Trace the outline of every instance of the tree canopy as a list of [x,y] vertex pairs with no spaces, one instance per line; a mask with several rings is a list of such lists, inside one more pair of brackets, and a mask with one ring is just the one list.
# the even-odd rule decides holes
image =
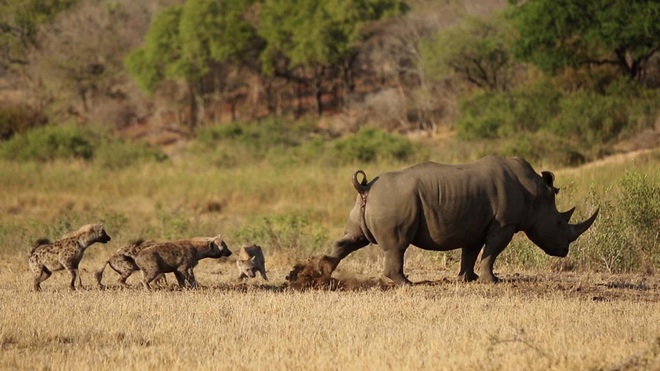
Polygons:
[[27,64],[26,53],[29,47],[34,46],[37,41],[37,34],[39,25],[46,22],[51,19],[59,12],[66,9],[78,1],[76,0],[2,0],[0,3],[0,67],[7,67],[17,64]]
[[522,3],[513,8],[511,15],[519,34],[515,47],[516,55],[523,60],[533,63],[545,71],[554,72],[566,67],[576,67],[586,65],[613,65],[618,67],[623,74],[634,79],[640,77],[644,70],[646,62],[660,50],[660,2],[653,0],[589,0],[532,0],[524,2],[513,0],[514,4]]

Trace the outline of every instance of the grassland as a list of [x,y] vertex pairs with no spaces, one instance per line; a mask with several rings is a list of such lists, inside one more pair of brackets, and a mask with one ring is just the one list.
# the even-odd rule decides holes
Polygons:
[[[326,251],[342,230],[344,220],[355,198],[349,178],[356,165],[237,166],[228,168],[209,167],[204,161],[189,157],[110,170],[79,162],[28,163],[0,161],[0,257],[0,299],[4,316],[0,317],[0,369],[351,369],[660,369],[660,279],[657,272],[658,234],[653,223],[646,232],[623,207],[632,190],[656,189],[660,172],[660,153],[657,149],[636,157],[573,170],[556,170],[560,211],[577,205],[576,218],[582,218],[600,206],[602,214],[591,230],[575,243],[567,259],[549,258],[523,238],[517,238],[496,263],[496,272],[505,281],[496,285],[456,283],[458,253],[430,253],[411,248],[406,256],[406,269],[410,279],[421,284],[397,289],[379,280],[383,260],[377,247],[370,246],[350,256],[340,265],[336,277],[355,284],[338,291],[296,291],[289,288],[285,277],[295,262]],[[170,238],[221,233],[234,251],[243,243],[256,242],[264,246],[270,282],[255,280],[239,285],[233,259],[203,261],[195,272],[203,288],[192,291],[167,288],[148,293],[137,287],[139,273],[128,281],[136,288],[121,290],[112,285],[118,275],[107,271],[104,279],[111,287],[103,292],[94,288],[92,274],[114,250],[136,237]],[[31,276],[26,262],[31,243],[38,237],[56,238],[81,224],[102,220],[114,241],[89,248],[81,264],[84,289],[73,293],[66,289],[67,274],[59,271],[42,284],[42,293],[29,292]],[[369,177],[404,164],[379,162],[363,166]]]

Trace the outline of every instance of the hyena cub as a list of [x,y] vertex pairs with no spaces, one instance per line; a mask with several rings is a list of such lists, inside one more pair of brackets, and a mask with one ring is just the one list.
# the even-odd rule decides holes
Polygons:
[[197,282],[194,276],[193,268],[197,265],[199,260],[206,258],[218,258],[230,256],[232,254],[223,240],[221,235],[212,238],[204,237],[173,241],[157,242],[141,251],[133,259],[143,274],[143,284],[146,289],[151,290],[150,284],[158,275],[165,273],[174,273],[180,287],[184,287],[186,284],[191,287],[197,287]]
[[[102,283],[102,277],[104,269],[109,265],[112,269],[120,275],[118,282],[120,285],[124,287],[128,286],[126,282],[133,272],[140,270],[134,260],[138,253],[148,247],[156,243],[155,241],[145,241],[142,239],[137,239],[139,240],[130,241],[128,245],[117,250],[103,265],[95,274],[98,286],[101,290],[105,287]],[[155,278],[155,281],[161,284],[167,284],[167,283],[164,273]]]
[[268,280],[265,268],[265,259],[261,247],[257,245],[253,245],[249,246],[244,246],[240,248],[237,264],[239,275],[239,280],[249,277],[249,278],[253,278],[256,276],[255,271],[258,271],[264,280]]
[[30,253],[29,261],[29,265],[34,275],[34,291],[40,290],[40,283],[47,279],[53,272],[65,269],[71,274],[71,279],[70,288],[75,291],[75,283],[78,279],[78,288],[82,285],[78,270],[78,267],[86,249],[96,242],[106,243],[112,239],[104,229],[101,223],[83,225],[79,230],[70,233],[66,235],[61,239],[52,243],[46,239],[39,239]]

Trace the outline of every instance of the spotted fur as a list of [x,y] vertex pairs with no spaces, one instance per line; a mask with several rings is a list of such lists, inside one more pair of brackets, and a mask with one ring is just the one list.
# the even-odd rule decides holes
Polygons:
[[83,257],[84,253],[87,248],[95,243],[107,243],[112,239],[106,232],[101,223],[83,225],[79,230],[66,234],[63,238],[52,243],[46,239],[40,239],[36,241],[30,253],[29,264],[34,276],[34,290],[39,292],[41,282],[49,278],[52,272],[58,271],[66,269],[71,275],[70,289],[75,290],[76,288],[75,283],[78,279],[78,288],[82,285],[78,269],[79,264]]

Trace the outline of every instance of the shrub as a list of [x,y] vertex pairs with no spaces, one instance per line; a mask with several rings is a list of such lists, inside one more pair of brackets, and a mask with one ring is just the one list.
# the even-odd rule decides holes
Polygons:
[[629,172],[622,176],[615,186],[607,189],[602,196],[597,197],[592,193],[593,202],[600,203],[600,213],[597,220],[586,235],[577,240],[577,261],[586,268],[606,271],[611,273],[632,272],[653,272],[660,263],[660,236],[658,232],[660,225],[660,176],[654,181],[649,179],[648,175],[636,172]]
[[313,130],[313,122],[304,120],[290,123],[286,123],[280,118],[269,118],[262,120],[249,123],[233,123],[211,126],[198,129],[196,133],[196,138],[203,146],[213,148],[219,145],[228,146],[241,146],[258,155],[265,156],[273,147],[295,147],[300,145]]
[[296,214],[283,214],[279,215],[262,216],[249,220],[236,229],[234,233],[234,238],[245,243],[252,243],[257,242],[266,246],[270,249],[278,249],[302,252],[315,252],[320,251],[325,248],[325,243],[328,239],[326,230],[321,226],[317,224],[313,224],[307,216]]
[[128,142],[118,139],[112,139],[99,145],[95,152],[94,159],[95,163],[104,168],[114,170],[124,168],[134,164],[146,161],[163,161],[167,159],[167,155],[158,149],[151,148],[148,144],[141,142]]
[[390,134],[380,129],[372,128],[362,128],[356,134],[334,141],[333,148],[339,159],[347,161],[373,162],[377,160],[391,160],[402,161],[409,160],[415,153],[414,147],[410,140],[402,136],[395,134]]
[[24,132],[30,128],[43,125],[46,121],[46,118],[40,114],[33,111],[26,106],[18,105],[12,105],[14,106],[0,107],[0,140],[6,140],[18,133]]
[[22,134],[15,136],[0,146],[0,155],[4,158],[24,161],[29,160],[45,162],[56,159],[67,159],[78,158],[88,160],[92,158],[94,153],[94,148],[91,141],[91,135],[73,125],[67,125],[61,126],[50,125],[32,129]]

